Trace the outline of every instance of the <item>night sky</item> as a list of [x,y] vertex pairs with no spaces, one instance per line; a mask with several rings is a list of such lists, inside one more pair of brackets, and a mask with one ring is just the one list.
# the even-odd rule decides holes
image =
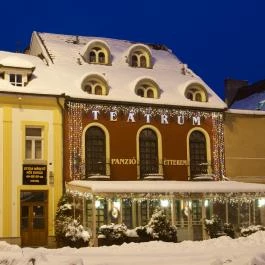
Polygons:
[[225,77],[247,80],[251,83],[265,79],[265,0],[259,0],[182,0],[136,0],[132,1],[120,0],[94,0],[34,1],[30,0],[22,1],[10,1],[1,1],[1,19],[0,50],[11,51],[23,51],[29,44],[32,31],[77,35],[115,38],[145,43],[152,43],[163,44],[172,50],[177,57],[203,79],[214,90],[223,98],[224,82]]

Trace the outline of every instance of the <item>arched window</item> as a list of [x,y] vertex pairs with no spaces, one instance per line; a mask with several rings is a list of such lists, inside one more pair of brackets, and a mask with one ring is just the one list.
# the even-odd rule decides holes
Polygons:
[[93,40],[88,43],[85,46],[81,52],[81,54],[84,59],[87,63],[95,64],[99,64],[108,65],[111,63],[111,55],[110,50],[108,45],[105,41],[101,40]]
[[190,164],[190,173],[191,177],[193,177],[199,174],[204,174],[208,173],[207,171],[208,167],[207,160],[207,151],[206,140],[205,136],[201,131],[195,130],[190,134],[189,141]]
[[93,127],[88,128],[85,134],[85,164],[86,176],[97,175],[106,175],[106,137],[104,131],[100,128],[96,126],[91,126]]
[[194,84],[196,85],[191,85],[186,89],[185,93],[185,97],[190,100],[193,101],[203,102],[207,102],[207,94],[205,89],[200,85]]
[[128,62],[131,67],[147,68],[151,68],[152,67],[152,63],[151,58],[152,60],[150,48],[145,45],[141,45],[137,44],[133,46],[132,46],[129,51]]
[[136,94],[141,97],[150,98],[159,98],[159,94],[160,90],[157,84],[152,80],[147,79],[143,79],[138,82],[135,89]]
[[95,75],[91,75],[93,76],[88,76],[82,83],[82,89],[89,94],[100,95],[107,95],[108,93],[107,84],[105,80],[99,76]]
[[90,51],[89,56],[89,62],[91,63],[95,63],[96,61],[96,55],[94,51],[92,51],[94,50]]
[[151,129],[148,128],[144,129],[140,132],[139,140],[140,162],[140,177],[143,178],[146,176],[159,173],[158,152],[158,141],[156,133]]
[[154,98],[154,93],[153,89],[148,89],[147,92],[147,98]]

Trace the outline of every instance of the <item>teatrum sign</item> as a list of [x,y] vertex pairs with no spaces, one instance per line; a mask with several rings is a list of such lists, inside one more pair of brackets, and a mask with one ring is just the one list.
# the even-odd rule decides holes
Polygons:
[[[118,113],[119,112],[113,111],[109,111],[108,114],[109,121],[115,122],[119,120]],[[137,116],[135,112],[129,112],[125,118],[126,118],[126,122],[131,123],[135,123],[136,121],[136,116]],[[177,124],[182,125],[185,123],[186,118],[182,115],[176,115],[173,119]],[[165,114],[160,114],[160,123],[163,124],[169,124],[169,115]],[[192,116],[191,119],[192,125],[201,125],[201,117],[199,116]],[[101,116],[101,114],[99,110],[92,110],[91,113],[93,120],[99,120]],[[151,121],[155,117],[151,114],[146,113],[142,115],[145,120],[146,124],[151,123]]]

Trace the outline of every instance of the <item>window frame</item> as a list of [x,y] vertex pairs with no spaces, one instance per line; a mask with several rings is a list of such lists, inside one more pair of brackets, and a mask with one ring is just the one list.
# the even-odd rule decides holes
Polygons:
[[[31,160],[37,161],[44,160],[44,131],[42,126],[25,126],[25,151],[24,156],[26,161]],[[41,136],[37,136],[27,135],[27,129],[40,129]],[[39,158],[36,157],[36,142],[39,141],[40,141],[41,145],[40,146],[40,151],[41,157]],[[29,141],[31,142],[30,153],[30,157],[28,157],[27,152],[28,154],[27,142]]]
[[[87,76],[83,81],[81,87],[84,92],[90,95],[98,95],[103,96],[108,95],[108,87],[107,83],[102,77],[95,75],[90,75],[92,76]],[[85,88],[89,86],[92,89],[87,89]],[[101,89],[101,93],[99,93],[99,88]]]
[[[207,102],[208,100],[208,95],[206,90],[203,86],[196,84],[190,84],[186,89],[185,93],[185,97],[189,100],[197,102]],[[200,97],[200,99],[197,98]]]

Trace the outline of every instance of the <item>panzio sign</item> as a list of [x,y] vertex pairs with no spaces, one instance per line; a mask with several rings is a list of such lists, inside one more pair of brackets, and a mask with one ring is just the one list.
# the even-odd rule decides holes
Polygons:
[[47,165],[32,165],[26,164],[28,165],[23,165],[23,185],[46,185],[47,183]]

